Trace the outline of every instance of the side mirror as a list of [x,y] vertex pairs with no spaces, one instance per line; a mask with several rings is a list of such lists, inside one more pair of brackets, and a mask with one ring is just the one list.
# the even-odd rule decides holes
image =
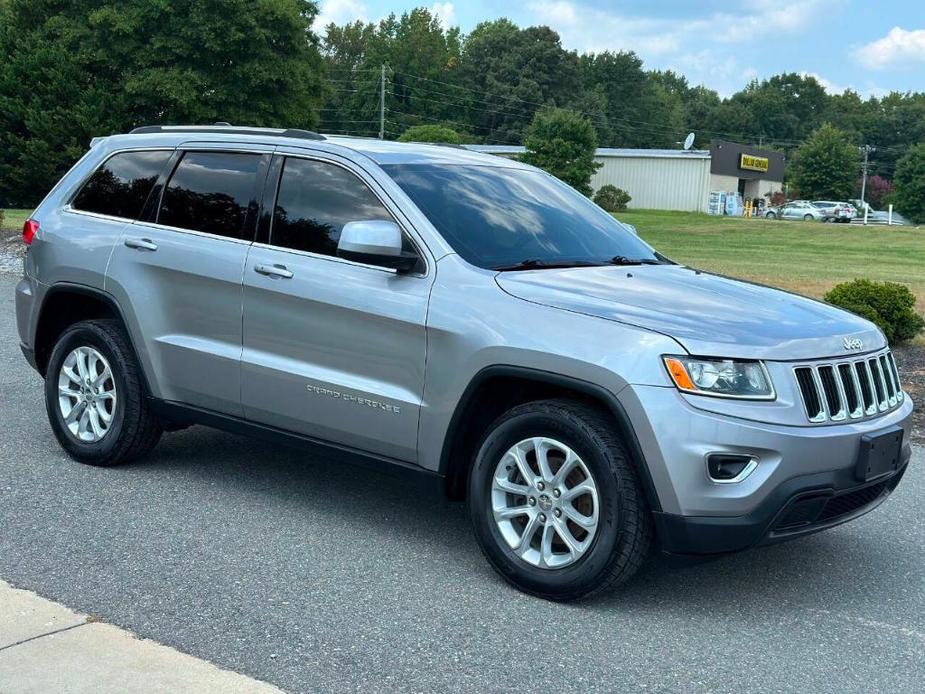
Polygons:
[[339,257],[357,262],[391,268],[401,272],[409,272],[419,263],[417,254],[402,251],[402,233],[400,227],[394,222],[383,220],[352,221],[343,226],[338,242],[337,253]]

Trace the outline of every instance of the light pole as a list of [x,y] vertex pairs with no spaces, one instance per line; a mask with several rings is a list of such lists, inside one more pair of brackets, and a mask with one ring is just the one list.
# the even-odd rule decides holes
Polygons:
[[380,119],[379,139],[384,141],[385,129],[385,74],[386,68],[385,64],[381,64],[380,85],[380,106],[379,113]]
[[866,144],[858,149],[864,154],[864,158],[862,170],[862,179],[861,200],[864,211],[864,224],[867,224],[868,215],[867,208],[867,204],[865,199],[866,191],[866,187],[868,172],[869,154],[877,149],[868,144]]

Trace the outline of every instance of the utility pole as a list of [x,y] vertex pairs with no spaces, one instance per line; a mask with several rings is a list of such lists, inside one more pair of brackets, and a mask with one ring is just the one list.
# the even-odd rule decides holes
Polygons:
[[866,201],[865,197],[866,193],[866,187],[868,172],[869,154],[877,149],[868,144],[866,144],[858,149],[864,154],[864,158],[862,170],[862,183],[861,198],[864,214],[864,223],[867,224],[868,214]]
[[386,68],[385,64],[381,64],[380,87],[380,101],[379,118],[380,122],[379,135],[379,140],[384,140],[385,132],[385,72]]

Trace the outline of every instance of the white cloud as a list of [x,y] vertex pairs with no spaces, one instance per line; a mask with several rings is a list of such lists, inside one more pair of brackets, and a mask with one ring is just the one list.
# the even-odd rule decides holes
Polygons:
[[915,63],[925,63],[925,29],[913,30],[908,31],[897,26],[891,29],[886,36],[863,46],[857,50],[856,56],[861,63],[872,69],[882,69],[889,66],[908,65]]
[[320,32],[330,23],[341,25],[358,21],[368,22],[368,9],[365,3],[358,0],[323,0],[320,5],[320,10],[313,23],[313,28],[316,32]]
[[448,29],[452,27],[456,24],[455,17],[455,9],[453,3],[449,2],[435,2],[430,9],[430,13],[438,19],[444,29]]
[[[740,89],[744,83],[759,76],[754,67],[741,63],[743,52],[728,45],[757,40],[764,41],[767,36],[799,35],[814,32],[821,17],[846,0],[785,0],[774,9],[761,9],[760,4],[730,1],[726,10],[689,17],[649,17],[621,12],[616,3],[606,10],[590,7],[579,0],[527,0],[522,22],[530,24],[547,24],[560,34],[564,46],[584,52],[631,50],[638,53],[648,68],[669,68],[686,76],[691,84],[707,84],[725,97]],[[838,88],[829,84],[831,91]]]

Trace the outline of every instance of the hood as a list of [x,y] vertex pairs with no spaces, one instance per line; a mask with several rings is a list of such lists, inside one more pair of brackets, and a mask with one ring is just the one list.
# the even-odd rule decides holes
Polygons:
[[846,355],[846,338],[862,340],[861,352],[885,347],[884,337],[873,324],[855,315],[820,302],[771,288],[706,273],[677,265],[623,266],[537,270],[499,273],[495,279],[502,289],[513,296],[536,303],[649,329],[672,337],[693,355],[781,360],[802,360]]

